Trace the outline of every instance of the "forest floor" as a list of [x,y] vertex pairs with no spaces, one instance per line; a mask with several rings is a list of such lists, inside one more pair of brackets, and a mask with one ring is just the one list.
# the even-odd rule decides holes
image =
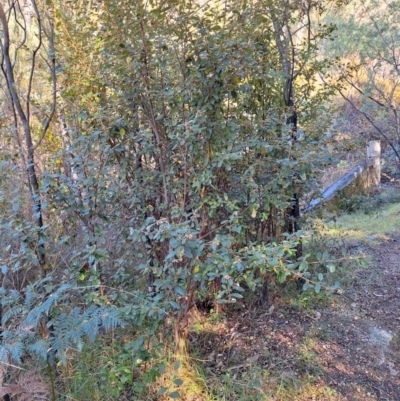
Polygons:
[[[371,226],[368,232],[361,232],[363,237],[351,236],[358,230],[348,229],[347,247],[354,253],[364,253],[369,259],[368,267],[353,266],[348,270],[341,290],[330,296],[311,294],[309,300],[304,294],[299,303],[291,303],[283,296],[273,298],[265,308],[240,308],[210,323],[212,316],[208,318],[208,323],[192,328],[191,335],[192,354],[197,350],[202,361],[202,373],[211,397],[203,399],[230,401],[255,400],[294,401],[316,400],[327,401],[400,401],[400,224],[396,232],[396,224],[386,233],[384,219],[388,218],[391,224],[400,222],[400,204],[391,204],[387,216],[378,208],[368,215],[360,215]],[[194,395],[190,400],[204,400]]]

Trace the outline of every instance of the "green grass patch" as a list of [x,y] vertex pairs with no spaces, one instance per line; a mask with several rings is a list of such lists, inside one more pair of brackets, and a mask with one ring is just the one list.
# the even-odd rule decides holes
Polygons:
[[[311,219],[312,223],[320,235],[325,237],[324,241],[329,241],[328,239],[345,243],[363,242],[368,243],[385,240],[392,234],[400,233],[400,188],[397,186],[382,186],[380,189],[368,195],[362,194],[355,194],[354,196],[348,197],[337,195],[334,200],[327,204],[325,210],[319,210],[319,219]],[[329,210],[324,216],[324,212]]]
[[327,226],[329,235],[333,237],[341,237],[349,241],[364,241],[368,242],[387,239],[390,234],[396,233],[400,232],[400,203],[391,203],[385,204],[366,214],[362,209],[354,213],[341,215],[334,220],[336,221],[330,221]]

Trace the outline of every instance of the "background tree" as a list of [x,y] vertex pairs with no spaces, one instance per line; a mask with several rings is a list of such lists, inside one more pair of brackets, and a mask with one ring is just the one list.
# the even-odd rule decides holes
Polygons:
[[327,17],[339,25],[336,32],[337,40],[327,45],[327,51],[346,56],[338,66],[337,72],[341,78],[337,81],[338,75],[335,75],[331,82],[334,86],[338,84],[338,89],[341,95],[357,112],[366,123],[366,126],[360,126],[359,131],[370,138],[378,138],[391,148],[398,159],[399,153],[398,145],[400,129],[399,121],[399,50],[400,38],[397,27],[400,21],[400,10],[396,1],[388,1],[379,2],[375,1],[360,2],[352,1],[346,6],[349,13],[341,15],[335,18]]
[[[56,77],[52,22],[48,14],[40,14],[35,0],[30,2],[30,14],[29,22],[20,2],[10,2],[6,13],[2,4],[0,7],[0,17],[3,33],[1,44],[2,56],[1,65],[13,118],[13,131],[19,147],[20,157],[27,172],[27,181],[33,205],[33,211],[36,221],[38,232],[38,240],[33,245],[40,266],[44,273],[45,267],[44,228],[40,187],[35,165],[35,151],[40,145],[48,129],[55,112],[56,102]],[[34,94],[32,90],[36,89],[35,81],[38,75],[37,63],[40,57],[46,63],[49,69],[52,95],[48,109],[42,109],[43,117],[41,132],[35,144],[34,142],[33,125],[31,109],[34,102]],[[24,72],[28,76],[27,81],[17,82],[15,76],[15,71],[22,62],[21,58],[26,56],[26,49],[30,57],[30,64]],[[14,26],[15,37],[10,37],[10,20]],[[32,45],[32,50],[27,47]],[[23,134],[23,140],[19,137]]]

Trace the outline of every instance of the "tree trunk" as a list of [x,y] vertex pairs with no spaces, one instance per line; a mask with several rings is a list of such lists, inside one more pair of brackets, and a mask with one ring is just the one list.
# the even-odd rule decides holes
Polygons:
[[43,222],[42,207],[39,184],[35,168],[34,153],[34,149],[31,130],[29,124],[29,114],[24,112],[19,95],[17,93],[17,87],[14,76],[14,71],[9,53],[10,47],[10,41],[8,21],[2,5],[0,3],[0,20],[3,30],[3,40],[1,44],[1,48],[3,56],[3,60],[5,68],[3,70],[12,101],[12,105],[15,109],[18,116],[21,122],[25,138],[25,142],[27,150],[27,180],[31,195],[36,222],[38,229],[38,240],[36,250],[38,261],[44,276],[45,270],[45,248],[41,241],[41,232],[43,228]]

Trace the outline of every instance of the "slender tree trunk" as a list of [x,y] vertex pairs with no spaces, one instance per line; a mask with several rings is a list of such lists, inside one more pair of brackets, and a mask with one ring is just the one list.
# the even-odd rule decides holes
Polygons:
[[8,21],[3,8],[0,2],[0,20],[3,30],[3,39],[1,42],[1,48],[3,56],[4,68],[4,73],[10,93],[12,104],[21,122],[25,139],[25,143],[27,151],[27,179],[32,199],[34,212],[37,226],[39,231],[36,251],[39,264],[42,269],[43,275],[45,271],[45,248],[43,243],[41,243],[41,232],[43,228],[43,220],[42,207],[39,184],[35,168],[34,149],[31,130],[29,123],[29,116],[24,112],[19,95],[17,93],[17,88],[14,76],[14,70],[12,65],[9,51],[10,49],[10,41]]
[[[283,70],[286,80],[283,94],[285,106],[290,114],[286,122],[291,126],[292,138],[292,142],[296,141],[297,123],[297,114],[294,99],[294,90],[293,85],[294,81],[298,75],[299,71],[295,72],[295,58],[293,38],[288,22],[288,16],[284,14],[290,12],[290,10],[283,10],[281,17],[284,17],[280,22],[276,10],[271,10],[276,44],[279,52]],[[287,232],[292,234],[296,232],[300,229],[299,218],[300,218],[299,195],[294,192],[291,202],[291,206],[286,214],[285,229]],[[302,257],[302,246],[300,242],[297,247],[296,254],[297,258]],[[295,176],[293,179],[293,188],[294,186]]]
[[[291,126],[292,134],[292,140],[296,142],[296,135],[298,127],[297,124],[297,113],[295,109],[293,97],[293,80],[290,78],[288,78],[286,88],[285,103],[291,114],[290,115],[287,120],[287,123]],[[289,211],[287,224],[288,232],[292,234],[296,232],[301,228],[299,221],[300,216],[299,197],[297,193],[295,193],[292,200],[292,204]],[[302,247],[300,242],[297,247],[296,254],[297,258],[302,257]]]

